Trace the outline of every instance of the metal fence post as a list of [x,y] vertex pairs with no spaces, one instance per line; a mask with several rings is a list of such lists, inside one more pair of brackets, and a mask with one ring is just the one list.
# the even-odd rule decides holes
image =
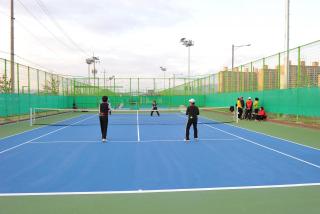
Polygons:
[[20,80],[19,69],[19,65],[17,62],[16,66],[17,72],[17,93],[20,94]]
[[301,47],[298,47],[298,61],[297,76],[297,81],[296,86],[299,87],[301,86]]
[[39,80],[40,82],[39,77],[39,71],[37,68],[36,72],[37,70],[37,93],[39,96],[40,90],[40,89],[39,83],[40,84]]

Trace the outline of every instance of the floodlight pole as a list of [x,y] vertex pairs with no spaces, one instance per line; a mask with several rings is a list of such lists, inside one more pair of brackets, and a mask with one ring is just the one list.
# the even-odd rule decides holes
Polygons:
[[14,27],[14,19],[15,21],[14,14],[14,0],[11,0],[10,3],[11,14],[10,17],[11,22],[10,39],[10,60],[11,65],[10,67],[11,75],[10,79],[11,83],[11,92],[14,93],[15,91],[15,61],[15,49],[14,32],[15,34]]
[[173,76],[173,88],[177,87],[176,86],[176,76],[179,75],[184,75],[180,73],[174,73]]
[[112,86],[112,81],[111,83],[112,79],[114,83],[113,90],[114,88],[114,94],[116,91],[115,78],[117,77],[113,76],[112,76],[108,78],[110,82],[109,86],[110,85],[109,87],[111,88],[108,90],[111,90]]
[[91,60],[92,60],[93,65],[94,69],[93,67],[94,82],[94,87],[95,89],[96,81],[96,76],[97,72],[96,67],[96,63],[99,62],[99,57],[94,56],[94,53],[93,56]]
[[166,87],[166,75],[165,70],[163,71],[164,75],[164,91]]
[[166,67],[161,67],[159,68],[163,71],[164,75],[164,91],[166,87],[166,76],[165,71],[166,73],[167,69]]
[[90,78],[90,74],[91,70],[90,72],[90,66],[93,62],[93,59],[92,58],[88,58],[87,60],[86,58],[86,62],[88,65],[88,82],[90,86],[90,81],[91,83]]
[[104,77],[104,89],[106,89],[106,70],[104,68],[104,73],[103,71]]
[[188,81],[190,81],[191,77],[191,47],[194,46],[194,41],[192,40],[187,40],[186,38],[182,38],[181,40],[180,38],[180,42],[183,43],[181,44],[187,47],[188,49]]
[[251,44],[241,45],[236,45],[232,44],[232,70],[230,71],[234,71],[234,67],[235,55],[235,48],[247,47],[251,46]]
[[93,59],[93,68],[94,82],[94,88],[96,84],[96,63],[94,55],[92,59]]
[[88,80],[90,84],[90,64],[92,63],[88,63]]
[[188,81],[190,81],[191,75],[191,45],[187,46],[188,48]]

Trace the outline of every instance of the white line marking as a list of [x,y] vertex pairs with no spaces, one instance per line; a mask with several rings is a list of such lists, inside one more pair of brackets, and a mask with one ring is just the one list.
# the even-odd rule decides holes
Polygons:
[[280,151],[263,145],[248,139],[242,137],[231,133],[215,127],[208,125],[205,124],[205,126],[222,132],[238,138],[245,141],[250,143],[261,147],[272,151],[277,153],[288,157],[304,163],[317,168],[320,169],[320,166],[304,160],[288,154]]
[[293,141],[278,137],[274,136],[264,133],[252,130],[250,130],[246,128],[236,126],[228,124],[228,125],[239,128],[245,130],[260,134],[280,140],[285,141],[289,143],[295,144],[303,147],[309,148],[315,150],[320,151],[320,149],[318,148],[317,148],[310,146],[299,143]]
[[[57,144],[62,143],[60,144],[67,143],[89,143],[87,144],[94,143],[100,143],[102,142],[98,140],[94,141],[75,141],[69,140],[71,141],[65,140],[67,141],[34,141],[29,143],[32,144]],[[136,143],[141,142],[141,143],[160,142],[183,142],[186,140],[182,139],[177,139],[175,140],[172,139],[168,140],[153,140],[135,141],[119,141],[109,140],[106,142],[111,143]],[[223,139],[198,139],[198,141],[231,141],[240,140],[237,138],[227,138]]]
[[[73,119],[77,118],[80,116],[77,116],[73,117],[59,121],[55,123],[46,125],[36,128],[35,128],[28,130],[15,134],[4,137],[0,139],[0,141],[16,136],[23,134],[39,129],[54,125],[59,123]],[[24,121],[21,123],[26,123],[29,121]],[[19,123],[17,122],[13,124]],[[10,125],[12,124],[7,124]]]
[[101,143],[103,141],[99,140],[101,141],[98,140],[94,141],[75,141],[69,140],[71,141],[65,140],[67,141],[34,141],[29,143],[32,144],[49,144],[64,143],[99,143],[97,142]]
[[226,138],[222,139],[198,139],[201,141],[228,141],[239,140],[236,138]]
[[89,117],[79,121],[71,124],[67,126],[60,128],[45,134],[38,137],[17,145],[8,149],[1,151],[0,150],[0,155],[7,152],[22,146],[31,142],[35,140],[37,140],[41,138],[57,132],[61,130],[65,129],[71,126],[82,122],[86,120],[90,119],[95,116],[97,115],[95,115],[90,117]]
[[164,193],[185,192],[216,191],[239,190],[245,190],[264,189],[287,188],[301,187],[305,187],[320,186],[320,183],[304,183],[300,184],[291,184],[275,185],[253,186],[248,186],[226,187],[204,188],[177,189],[173,189],[153,190],[144,190],[138,189],[140,190],[126,191],[106,191],[84,192],[59,192],[37,193],[4,193],[0,194],[0,197],[10,197],[37,196],[55,196],[78,195],[101,195],[124,194],[141,194],[160,193]]
[[[97,140],[95,141],[34,141],[29,143],[32,144],[55,144],[72,143],[86,143],[91,144],[98,143],[102,143],[102,141]],[[133,141],[116,141],[108,140],[107,143],[136,143],[139,142],[135,140]]]
[[[242,129],[247,131],[256,133],[266,136],[276,139],[288,142],[289,143],[295,144],[300,146],[312,149],[319,151],[320,151],[320,149],[318,148],[317,148],[310,146],[299,143],[286,139],[274,136],[261,132],[253,130],[247,129],[249,128],[244,128],[242,127],[229,124],[225,123],[225,125],[226,125],[237,128]],[[216,122],[218,121],[216,121],[204,116],[199,116],[201,117],[208,120]]]
[[140,133],[139,120],[139,113],[137,109],[137,139],[139,143],[140,141]]

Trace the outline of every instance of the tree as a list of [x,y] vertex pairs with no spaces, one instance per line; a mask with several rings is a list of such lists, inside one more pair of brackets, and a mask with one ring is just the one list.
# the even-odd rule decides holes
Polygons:
[[58,79],[54,78],[54,76],[51,76],[50,80],[47,80],[46,85],[45,83],[44,90],[45,92],[50,94],[57,95],[59,94],[59,90],[60,82]]
[[6,75],[5,74],[1,77],[0,75],[0,93],[10,93],[11,91],[11,79],[8,80]]

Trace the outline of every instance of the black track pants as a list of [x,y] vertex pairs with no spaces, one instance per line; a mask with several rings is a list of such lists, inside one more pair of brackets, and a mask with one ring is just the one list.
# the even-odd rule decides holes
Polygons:
[[196,119],[189,119],[187,123],[186,132],[186,140],[189,140],[190,139],[189,136],[191,126],[193,126],[194,132],[194,138],[198,138],[198,131],[197,126],[198,120]]

